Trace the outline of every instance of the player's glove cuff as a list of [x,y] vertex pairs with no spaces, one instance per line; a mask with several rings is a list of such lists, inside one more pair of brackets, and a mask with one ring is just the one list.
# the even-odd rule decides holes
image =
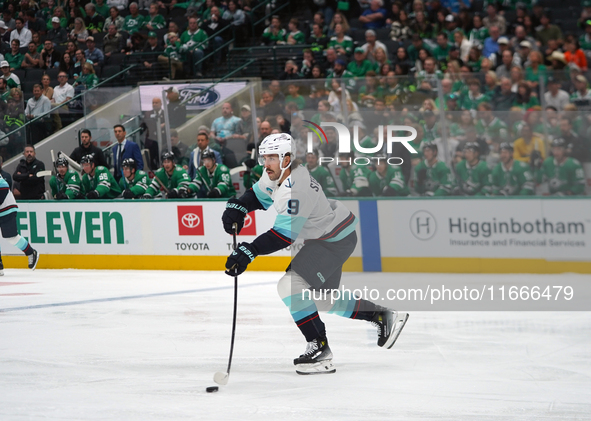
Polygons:
[[231,276],[237,276],[244,272],[249,264],[255,259],[258,254],[256,251],[255,247],[251,244],[245,242],[239,243],[237,247],[228,258],[226,264],[226,269],[225,273]]
[[99,198],[99,194],[96,190],[92,190],[86,194],[86,198],[89,199],[97,199]]

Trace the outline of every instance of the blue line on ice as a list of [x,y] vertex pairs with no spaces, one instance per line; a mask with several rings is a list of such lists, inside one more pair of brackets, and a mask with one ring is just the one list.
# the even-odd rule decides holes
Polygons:
[[[233,289],[234,285],[229,285],[227,286],[213,287],[178,291],[174,291],[139,295],[125,296],[96,299],[76,301],[56,303],[52,303],[10,308],[0,309],[0,313],[27,310],[39,309],[55,307],[59,307],[77,305],[96,303],[117,301],[164,296],[187,294],[202,292],[218,291],[219,290]],[[266,285],[275,284],[277,281],[270,281],[248,284],[240,284],[238,288],[243,288]]]

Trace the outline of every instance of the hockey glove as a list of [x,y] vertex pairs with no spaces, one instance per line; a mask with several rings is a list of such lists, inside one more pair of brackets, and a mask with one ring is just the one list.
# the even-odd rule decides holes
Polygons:
[[68,199],[68,196],[63,192],[58,192],[55,197],[56,200],[64,200]]
[[397,193],[395,189],[390,186],[385,186],[382,191],[382,196],[388,197],[392,197],[397,195]]
[[228,258],[226,264],[226,269],[225,273],[230,276],[237,276],[243,273],[246,269],[249,263],[253,261],[257,255],[252,245],[248,243],[244,242],[243,243],[239,243],[237,247]]
[[152,199],[152,196],[151,195],[146,193],[147,194],[143,194],[141,197],[141,199]]
[[188,198],[189,196],[189,192],[187,188],[186,187],[183,187],[179,188],[179,198]]
[[96,190],[92,190],[86,194],[86,198],[89,199],[97,199],[99,198],[99,194]]
[[212,190],[208,192],[207,197],[210,198],[219,198],[221,197],[221,193],[219,189],[217,188],[213,188]]
[[236,223],[237,225],[237,233],[239,234],[244,224],[244,220],[249,210],[246,208],[246,204],[238,199],[232,198],[226,203],[226,209],[222,215],[222,219],[224,230],[229,234],[234,234],[233,224]]
[[171,189],[167,194],[167,198],[170,199],[178,198],[179,197],[179,193],[177,189]]
[[417,182],[419,185],[423,185],[426,180],[427,176],[427,169],[425,168],[420,169],[422,170],[417,171]]
[[136,196],[135,195],[130,189],[126,189],[123,193],[123,197],[126,199],[132,199]]

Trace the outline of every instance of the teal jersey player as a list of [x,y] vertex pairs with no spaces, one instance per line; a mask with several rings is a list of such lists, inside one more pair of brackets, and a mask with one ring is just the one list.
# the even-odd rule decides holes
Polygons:
[[235,196],[236,192],[232,182],[228,167],[222,164],[217,164],[215,156],[212,151],[205,151],[202,155],[202,166],[197,169],[195,178],[189,187],[192,192],[196,193],[199,197],[216,198],[229,198]]
[[502,143],[500,146],[500,158],[501,162],[496,165],[493,169],[490,176],[490,182],[492,189],[492,194],[498,196],[523,196],[535,194],[535,185],[532,173],[529,165],[521,161],[514,161],[513,156],[514,149],[510,143]]
[[318,151],[314,150],[313,152],[306,155],[306,164],[305,166],[308,170],[313,178],[319,183],[322,188],[326,197],[331,197],[337,196],[337,191],[335,183],[333,178],[331,174],[327,168],[323,166],[318,164]]
[[370,188],[374,196],[408,196],[410,192],[405,183],[404,176],[399,166],[388,165],[385,157],[379,160],[375,172],[370,173],[369,178],[369,182]]
[[84,173],[82,180],[82,185],[87,199],[112,199],[118,197],[121,193],[121,188],[113,176],[107,168],[102,166],[96,166],[94,159],[94,154],[84,156],[81,160],[81,162]]
[[145,194],[149,184],[149,178],[147,173],[141,170],[137,171],[137,165],[132,157],[122,161],[123,177],[119,180],[119,184],[123,192],[123,196],[125,199],[140,198]]
[[80,175],[76,172],[69,169],[69,164],[66,158],[60,157],[56,160],[55,166],[57,173],[56,175],[52,176],[49,183],[50,185],[52,197],[57,200],[70,199],[77,199],[81,194],[82,188]]
[[186,198],[189,194],[190,179],[186,171],[178,165],[175,165],[175,155],[171,152],[164,152],[162,155],[162,167],[156,172],[153,180],[142,197],[145,198],[152,198],[159,194],[161,188],[165,189],[167,198]]
[[371,196],[371,191],[369,188],[369,176],[370,172],[367,166],[359,166],[353,163],[353,154],[340,154],[339,157],[340,170],[339,177],[344,191],[346,195],[355,196]]
[[425,196],[446,196],[451,194],[452,190],[452,181],[451,172],[449,168],[445,163],[437,159],[438,148],[436,144],[432,142],[424,142],[422,148],[423,154],[425,159],[420,162],[415,168],[416,183],[415,188],[416,192]]
[[479,159],[479,145],[474,142],[468,142],[464,148],[464,153],[465,159],[456,165],[456,176],[457,188],[460,195],[475,196],[487,195],[491,193],[489,176],[490,172],[485,162]]
[[585,176],[582,166],[578,160],[567,156],[566,151],[566,142],[561,137],[553,140],[551,145],[553,157],[548,157],[543,163],[538,176],[539,181],[544,180],[548,181],[550,193],[557,196],[570,195],[580,195],[584,194],[585,186]]

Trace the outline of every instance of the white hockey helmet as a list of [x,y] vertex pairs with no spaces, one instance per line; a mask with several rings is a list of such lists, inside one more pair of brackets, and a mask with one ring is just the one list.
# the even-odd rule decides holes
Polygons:
[[[278,155],[281,166],[285,157],[289,153],[293,160],[295,158],[296,148],[295,142],[291,135],[284,133],[279,133],[277,134],[272,134],[264,138],[259,147],[259,163],[264,166],[264,163],[261,158],[266,155]],[[283,171],[284,168],[280,167]]]

